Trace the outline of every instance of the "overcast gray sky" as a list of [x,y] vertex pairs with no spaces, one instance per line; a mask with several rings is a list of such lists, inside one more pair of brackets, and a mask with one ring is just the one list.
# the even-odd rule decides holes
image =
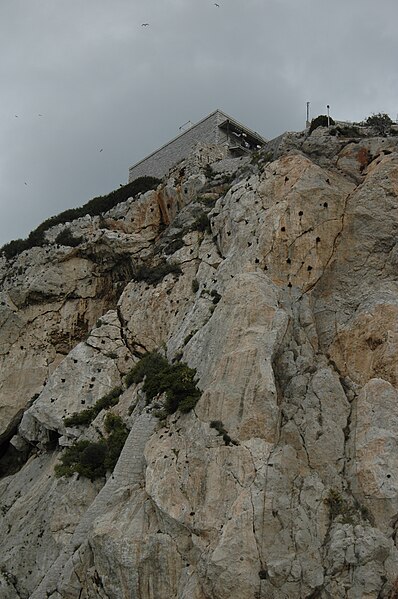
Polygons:
[[331,105],[331,117],[359,121],[373,113],[386,112],[395,120],[398,112],[398,71],[397,0],[245,0],[217,0],[219,7],[211,0],[0,0],[0,245],[16,237],[24,237],[47,217],[108,192],[127,182],[128,167],[179,133],[179,126],[189,120],[196,122],[218,107],[268,139],[288,130],[301,130],[305,125],[306,101],[311,101],[311,117],[326,113],[326,103]]

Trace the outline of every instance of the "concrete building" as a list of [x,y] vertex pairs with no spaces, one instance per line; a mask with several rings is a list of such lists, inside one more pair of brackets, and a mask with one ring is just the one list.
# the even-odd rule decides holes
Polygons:
[[129,183],[141,176],[153,176],[161,178],[167,174],[169,170],[190,154],[202,146],[203,148],[211,146],[218,150],[219,159],[235,157],[246,155],[262,147],[267,141],[257,133],[252,131],[220,110],[216,110],[189,128],[148,156],[129,168]]

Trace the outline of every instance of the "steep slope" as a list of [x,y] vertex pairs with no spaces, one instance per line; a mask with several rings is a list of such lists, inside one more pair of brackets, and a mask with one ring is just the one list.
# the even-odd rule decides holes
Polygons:
[[[398,407],[396,362],[398,291],[397,273],[398,143],[394,138],[341,138],[317,129],[311,136],[286,134],[271,155],[266,152],[248,161],[225,162],[191,175],[189,162],[156,190],[124,202],[101,217],[79,219],[67,226],[82,242],[75,248],[54,245],[61,226],[47,232],[48,246],[29,250],[1,265],[0,337],[2,350],[0,417],[3,435],[3,477],[0,483],[1,524],[0,590],[5,599],[166,598],[186,599],[391,598],[398,597],[398,555],[395,538],[398,519]],[[93,481],[83,476],[55,477],[54,466],[76,439],[94,442],[105,438],[108,409],[99,410],[86,425],[67,425],[65,419],[90,407],[116,386],[121,386],[118,401],[109,411],[121,417],[130,431],[113,473]],[[140,381],[128,384],[125,375],[144,353],[158,349],[174,364],[185,362],[196,371],[201,398],[191,411],[159,417],[167,404],[163,394],[148,403]]]

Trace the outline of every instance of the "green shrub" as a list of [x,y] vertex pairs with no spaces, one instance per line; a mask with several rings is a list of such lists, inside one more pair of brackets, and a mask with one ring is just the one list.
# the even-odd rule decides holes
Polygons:
[[156,188],[161,181],[154,177],[140,177],[135,180],[115,190],[104,196],[99,196],[92,199],[81,207],[66,210],[59,214],[51,217],[42,223],[34,230],[29,235],[27,239],[23,239],[14,240],[6,244],[0,249],[0,253],[3,253],[9,259],[32,247],[45,245],[45,238],[44,233],[53,226],[66,223],[87,215],[96,216],[108,211],[120,203],[125,201],[129,198],[152,189]]
[[200,391],[197,387],[195,382],[196,370],[189,368],[187,364],[180,362],[171,365],[158,352],[154,351],[145,355],[127,375],[125,380],[127,387],[133,383],[139,383],[144,379],[143,392],[145,392],[148,404],[155,396],[161,393],[166,393],[166,398],[164,409],[167,414],[172,414],[178,409],[184,413],[189,411],[195,406],[201,395]]
[[115,414],[112,412],[108,412],[105,417],[104,422],[104,426],[106,433],[110,433],[124,426],[123,420],[119,415]]
[[382,136],[386,136],[391,130],[393,123],[391,119],[387,114],[383,113],[379,113],[377,114],[373,114],[367,118],[365,122],[368,126],[372,127],[375,133]]
[[117,404],[119,400],[119,396],[122,394],[123,390],[120,386],[114,388],[109,392],[103,396],[91,407],[81,411],[73,413],[71,416],[64,419],[65,426],[70,426],[89,425],[96,417],[102,409],[107,409]]
[[215,429],[218,433],[221,437],[222,435],[223,440],[226,445],[238,445],[238,442],[232,439],[225,428],[222,422],[218,420],[214,420],[210,422],[210,427]]
[[8,260],[15,256],[21,253],[30,247],[27,239],[16,239],[18,240],[13,240],[6,244],[1,248],[1,252],[2,252]]
[[178,409],[183,413],[187,413],[193,409],[197,403],[200,397],[200,393],[199,396],[195,394],[195,395],[188,396],[181,400],[180,401],[178,405]]
[[310,135],[316,128],[321,127],[328,127],[328,123],[330,125],[334,125],[335,121],[330,117],[329,116],[329,120],[327,115],[320,115],[311,121],[309,132]]
[[128,373],[125,378],[125,383],[128,388],[132,384],[138,384],[144,380],[145,376],[152,377],[165,368],[168,367],[168,362],[163,356],[156,351],[154,351],[144,355],[134,367]]
[[94,408],[98,414],[102,409],[107,409],[118,404],[119,398],[123,391],[122,387],[118,386],[110,391],[99,399],[94,406]]
[[75,247],[82,243],[83,239],[80,237],[74,237],[70,229],[69,228],[65,228],[59,233],[55,239],[55,243],[66,246]]
[[104,464],[105,458],[107,451],[106,443],[103,441],[92,443],[86,440],[74,442],[75,444],[65,450],[60,459],[61,463],[55,466],[55,473],[57,477],[65,476],[69,477],[75,472],[83,476],[92,480],[104,476],[106,472]]
[[105,430],[109,435],[106,440],[108,451],[105,460],[105,466],[106,470],[113,470],[116,464],[128,436],[129,432],[121,417],[112,413],[108,413],[105,418]]
[[[158,382],[158,386],[156,393],[166,392],[166,397],[165,408],[168,414],[172,414],[178,409],[184,412],[188,412],[195,406],[201,395],[201,394],[195,383],[196,370],[188,367],[185,363],[180,362],[171,366],[159,375]],[[154,390],[154,386],[151,384],[151,390]],[[145,392],[145,382],[143,388]]]
[[144,281],[151,285],[157,285],[167,274],[172,273],[179,276],[182,272],[181,268],[176,264],[163,262],[158,265],[151,267],[144,265],[139,266],[135,271],[133,275],[133,279],[138,282]]
[[207,232],[211,233],[211,227],[210,222],[208,216],[205,212],[201,212],[197,217],[190,227],[189,226],[190,230],[194,231],[196,230],[202,232]]
[[65,476],[69,477],[75,472],[91,480],[105,476],[106,472],[114,469],[128,435],[128,430],[121,417],[112,413],[108,413],[105,418],[104,422],[104,426],[108,436],[98,442],[92,442],[85,440],[76,442],[64,451],[60,458],[60,464],[55,465],[55,473],[57,477]]
[[71,426],[88,425],[94,420],[97,414],[94,408],[93,407],[82,410],[81,412],[74,412],[71,416],[64,419],[64,423],[67,427]]

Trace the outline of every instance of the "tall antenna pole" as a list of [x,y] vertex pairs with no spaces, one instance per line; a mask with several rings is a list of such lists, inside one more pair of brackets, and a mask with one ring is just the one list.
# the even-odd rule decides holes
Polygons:
[[327,107],[327,125],[329,129],[330,126],[330,116],[329,112],[330,108],[330,105],[325,106]]

